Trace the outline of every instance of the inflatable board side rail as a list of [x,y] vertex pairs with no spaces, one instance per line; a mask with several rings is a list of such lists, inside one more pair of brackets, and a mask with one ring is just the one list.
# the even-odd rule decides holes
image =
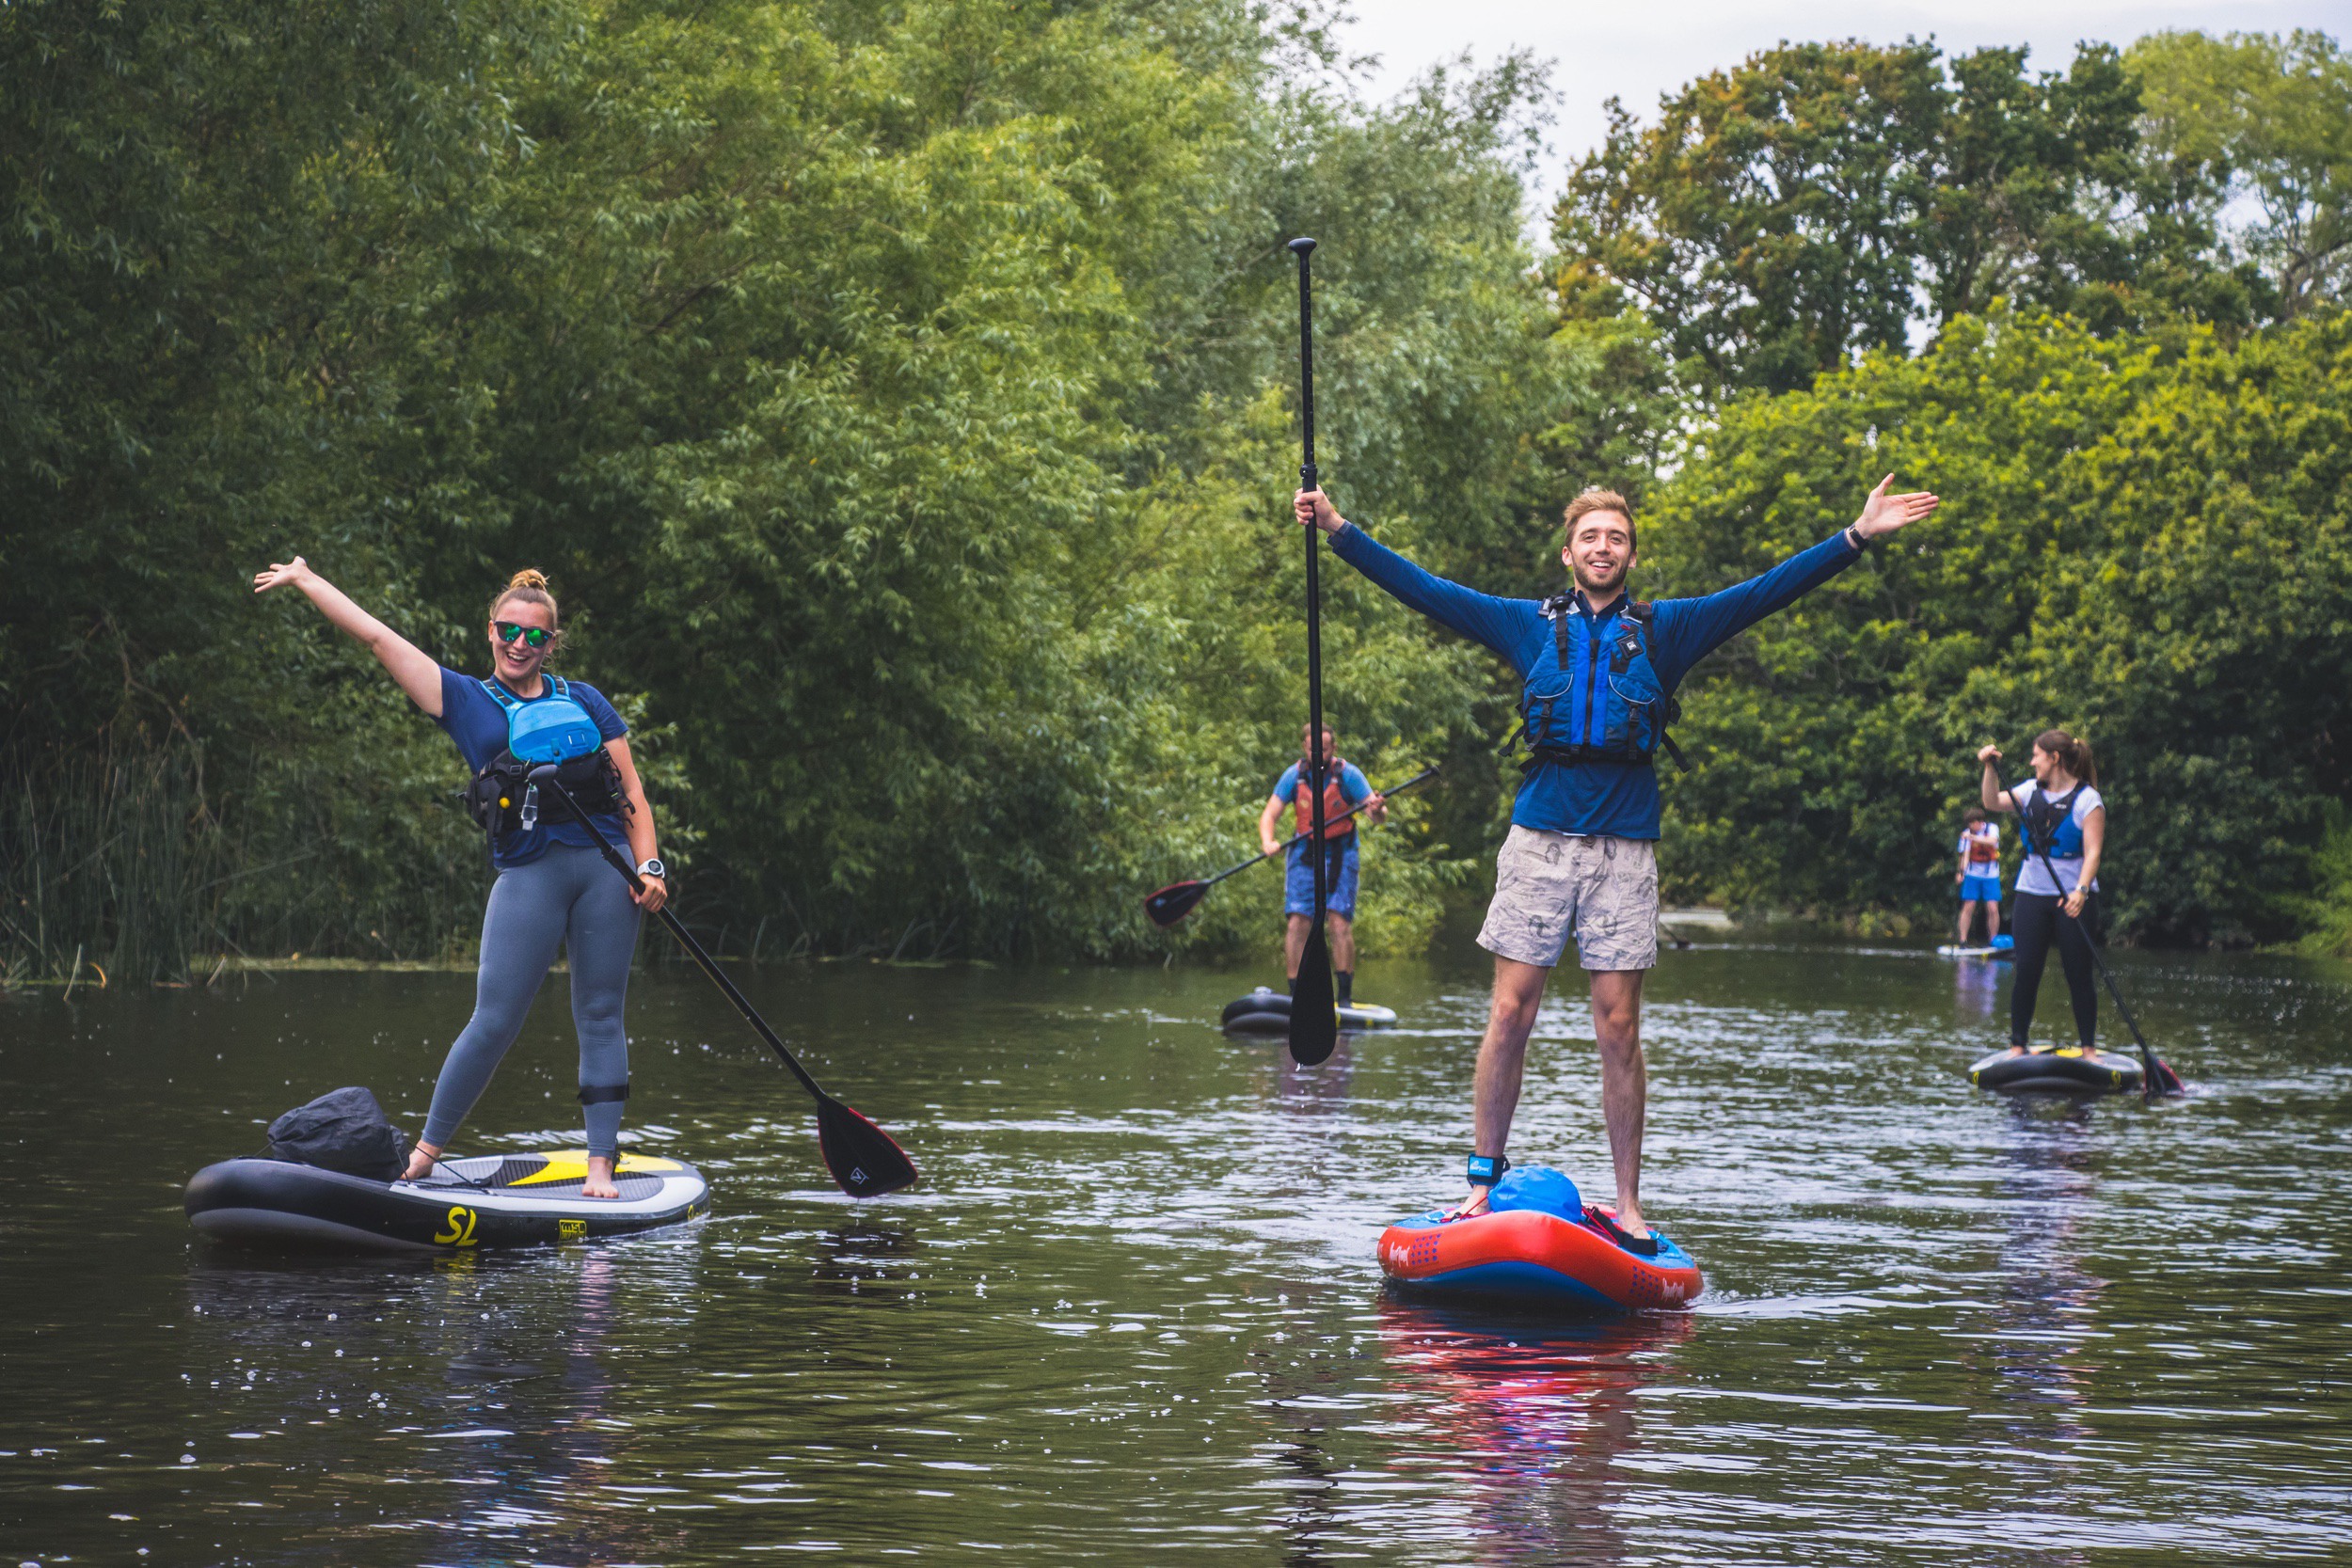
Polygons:
[[1511,1210],[1445,1223],[1435,1211],[1390,1226],[1379,1241],[1378,1255],[1384,1274],[1397,1285],[1425,1294],[1515,1301],[1579,1315],[1606,1315],[1682,1308],[1704,1291],[1704,1275],[1688,1254],[1659,1231],[1659,1256],[1645,1259],[1615,1244],[1593,1227],[1538,1210]]

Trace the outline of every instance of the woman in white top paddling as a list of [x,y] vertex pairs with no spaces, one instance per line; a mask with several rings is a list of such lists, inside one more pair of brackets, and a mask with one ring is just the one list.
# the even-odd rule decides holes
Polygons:
[[2031,777],[2003,790],[1995,768],[2002,752],[1991,744],[1980,749],[1982,805],[1991,812],[2019,814],[2027,843],[2011,911],[2014,968],[2010,1027],[2012,1051],[2026,1048],[2042,972],[2054,940],[2058,945],[2071,998],[2079,1045],[2086,1053],[2094,1049],[2097,1006],[2090,929],[2096,916],[2097,875],[2104,849],[2106,819],[2095,763],[2088,744],[2062,730],[2050,729],[2038,736],[2031,748]]

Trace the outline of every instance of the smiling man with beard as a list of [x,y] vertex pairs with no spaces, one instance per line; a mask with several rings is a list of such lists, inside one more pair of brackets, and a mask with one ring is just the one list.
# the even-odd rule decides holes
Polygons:
[[1494,994],[1474,1077],[1474,1143],[1468,1164],[1470,1195],[1448,1218],[1479,1214],[1508,1164],[1503,1153],[1521,1086],[1526,1046],[1549,974],[1572,939],[1590,978],[1593,1016],[1601,1062],[1603,1108],[1617,1184],[1617,1239],[1635,1253],[1656,1253],[1638,1198],[1647,1078],[1639,1038],[1640,989],[1657,953],[1658,890],[1654,849],[1662,810],[1653,761],[1677,708],[1673,694],[1691,668],[1712,649],[1851,565],[1870,540],[1931,514],[1939,503],[1932,494],[1890,495],[1891,473],[1870,494],[1854,524],[1756,578],[1704,597],[1634,602],[1625,591],[1635,559],[1635,528],[1625,497],[1589,488],[1565,508],[1563,557],[1575,583],[1571,592],[1542,601],[1488,596],[1428,573],[1343,520],[1320,489],[1296,494],[1296,521],[1324,530],[1336,554],[1404,604],[1504,656],[1523,681],[1520,712],[1529,752],[1480,944],[1495,955]]

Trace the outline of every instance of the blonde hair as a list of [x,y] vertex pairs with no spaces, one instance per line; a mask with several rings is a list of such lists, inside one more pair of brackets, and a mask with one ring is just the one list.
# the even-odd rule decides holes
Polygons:
[[548,611],[551,625],[547,656],[551,658],[564,641],[560,626],[560,612],[548,578],[540,570],[526,567],[516,572],[507,584],[494,598],[489,606],[488,618],[496,622],[500,611],[506,603],[516,600],[545,607]]
[[1589,486],[1568,503],[1564,513],[1564,531],[1572,537],[1577,523],[1582,516],[1595,512],[1613,512],[1627,520],[1629,546],[1634,541],[1634,523],[1630,504],[1621,493],[1599,486]]

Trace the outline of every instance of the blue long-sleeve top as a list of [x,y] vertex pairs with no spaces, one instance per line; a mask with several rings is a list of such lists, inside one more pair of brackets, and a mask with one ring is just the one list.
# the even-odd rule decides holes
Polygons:
[[[1701,657],[1732,637],[1824,582],[1859,558],[1842,531],[1746,581],[1702,597],[1657,600],[1650,626],[1650,659],[1669,693]],[[1554,635],[1538,601],[1487,595],[1429,573],[1350,524],[1329,537],[1335,553],[1406,606],[1501,654],[1523,680]],[[1529,770],[1514,803],[1513,824],[1563,834],[1656,840],[1661,834],[1661,802],[1655,768],[1648,763],[1542,760]],[[1625,595],[1595,613],[1579,593],[1573,601],[1590,637],[1606,638],[1608,626],[1629,599]]]

